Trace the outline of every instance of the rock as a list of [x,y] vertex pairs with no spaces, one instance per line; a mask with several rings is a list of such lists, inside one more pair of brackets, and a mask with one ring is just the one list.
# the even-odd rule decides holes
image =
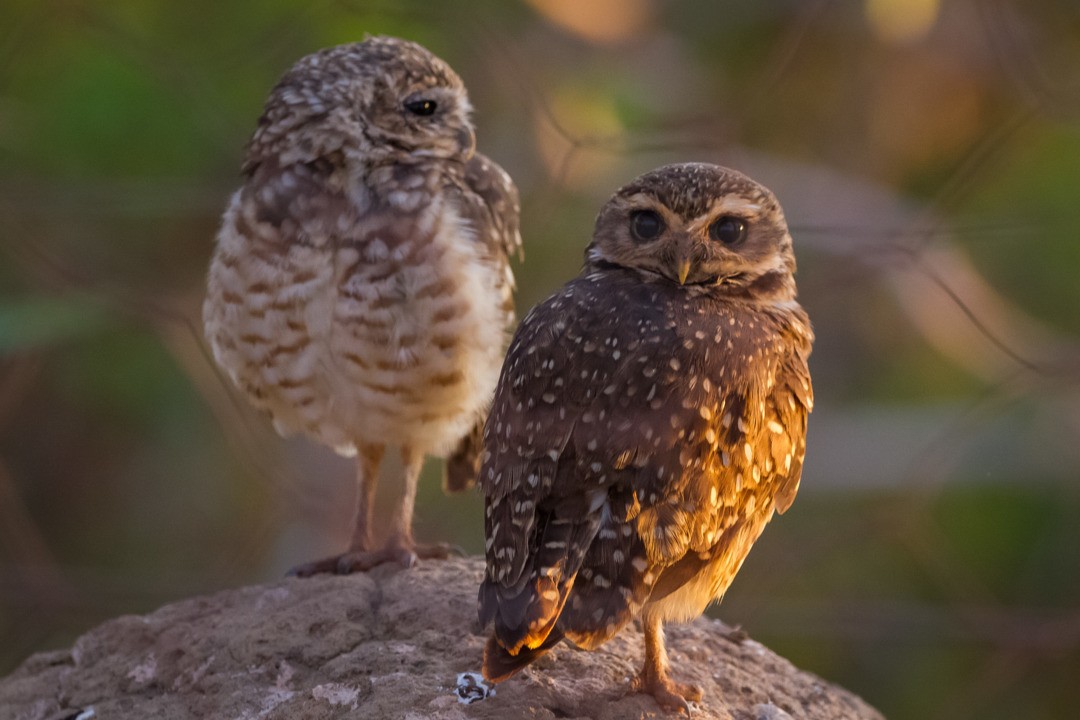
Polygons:
[[[20,720],[181,719],[202,717],[244,720],[323,719],[345,717],[462,720],[466,718],[639,718],[664,716],[650,697],[627,693],[627,684],[644,657],[640,631],[630,628],[598,651],[586,652],[564,645],[491,692],[478,674],[485,637],[476,620],[476,591],[484,569],[480,558],[421,563],[410,571],[387,565],[364,575],[283,580],[271,585],[242,588],[173,603],[149,615],[118,617],[81,636],[70,650],[36,654],[0,683],[0,717]],[[676,677],[703,686],[706,698],[695,706],[694,717],[754,720],[760,718],[881,719],[881,715],[857,697],[797,668],[759,644],[715,620],[701,619],[689,624],[668,626],[668,645]]]

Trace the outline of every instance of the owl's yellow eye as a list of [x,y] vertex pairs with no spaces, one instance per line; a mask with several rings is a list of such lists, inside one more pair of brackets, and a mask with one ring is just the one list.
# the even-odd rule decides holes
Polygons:
[[644,241],[655,239],[664,229],[664,224],[662,219],[656,212],[649,210],[635,211],[631,216],[631,229],[632,233],[636,239]]
[[747,229],[746,222],[739,218],[731,216],[724,216],[719,219],[710,225],[709,230],[710,237],[726,245],[733,245],[745,238]]
[[404,103],[404,107],[413,114],[420,116],[429,116],[435,113],[438,106],[435,101],[428,99],[416,99]]

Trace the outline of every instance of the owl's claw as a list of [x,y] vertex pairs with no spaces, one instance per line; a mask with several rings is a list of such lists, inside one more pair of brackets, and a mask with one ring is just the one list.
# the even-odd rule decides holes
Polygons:
[[691,717],[691,709],[689,703],[701,700],[703,693],[702,689],[695,685],[677,682],[666,676],[658,676],[642,672],[633,679],[630,686],[631,691],[650,694],[661,708],[667,711],[684,713],[687,717]]
[[383,551],[348,551],[342,554],[306,563],[293,567],[287,572],[287,576],[291,576],[303,578],[319,574],[347,575],[357,572],[366,572],[379,565],[392,559]]
[[464,556],[464,552],[461,548],[444,543],[426,544],[403,543],[399,541],[392,541],[378,551],[353,550],[334,556],[296,566],[289,570],[287,575],[304,578],[319,574],[346,575],[359,572],[366,572],[381,564],[394,562],[406,569],[413,567],[419,559],[447,559],[452,554]]
[[453,545],[446,543],[435,543],[431,544],[423,544],[415,545],[413,549],[417,557],[421,559],[447,559],[452,556],[463,557],[467,556],[464,549],[459,546]]

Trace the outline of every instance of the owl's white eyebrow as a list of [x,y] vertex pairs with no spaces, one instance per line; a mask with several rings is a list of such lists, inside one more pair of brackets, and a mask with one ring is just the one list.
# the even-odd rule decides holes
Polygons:
[[710,214],[723,213],[738,214],[753,217],[761,213],[762,207],[760,203],[751,202],[740,198],[725,197],[718,200],[710,209]]

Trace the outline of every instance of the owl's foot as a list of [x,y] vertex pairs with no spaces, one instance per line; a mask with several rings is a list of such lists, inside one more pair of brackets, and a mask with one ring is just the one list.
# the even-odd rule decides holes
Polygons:
[[659,706],[666,711],[681,712],[690,718],[691,712],[689,702],[695,702],[701,700],[703,693],[701,688],[695,685],[676,682],[666,675],[659,675],[643,671],[632,680],[630,687],[631,691],[651,694]]
[[288,576],[307,577],[318,574],[331,574],[344,575],[360,572],[366,572],[383,563],[396,563],[406,569],[413,567],[419,559],[446,559],[452,554],[464,555],[460,549],[445,543],[425,544],[404,543],[393,540],[378,551],[354,550],[320,560],[302,564],[293,568],[288,572]]
[[302,564],[294,567],[288,571],[287,575],[304,578],[319,574],[328,574],[345,575],[357,572],[365,572],[391,559],[384,551],[347,551],[342,554]]
[[416,556],[403,553],[399,549],[387,547],[377,551],[348,551],[338,555],[307,563],[296,566],[288,571],[287,575],[304,578],[319,574],[347,575],[360,572],[366,572],[382,564],[389,562],[396,562],[405,568],[412,567],[416,561]]
[[391,540],[380,552],[384,557],[383,562],[396,562],[404,568],[412,568],[419,559],[434,559],[439,560],[446,559],[453,554],[463,556],[464,552],[460,548],[444,543],[422,544],[410,543]]

